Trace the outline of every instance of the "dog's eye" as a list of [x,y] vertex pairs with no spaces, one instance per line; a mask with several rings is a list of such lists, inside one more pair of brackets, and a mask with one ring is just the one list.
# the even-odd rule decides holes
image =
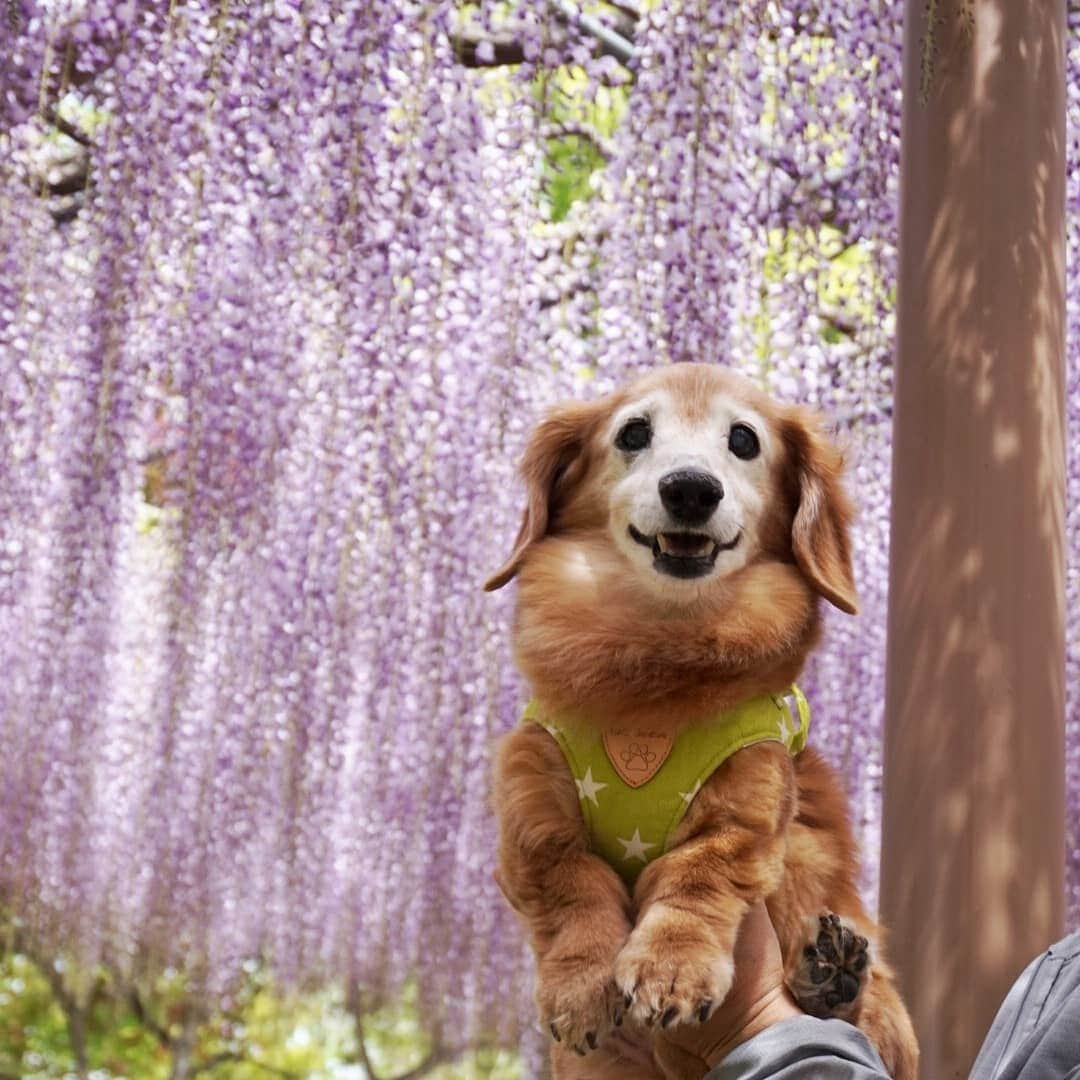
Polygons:
[[636,452],[644,449],[650,445],[652,432],[649,420],[642,418],[636,418],[630,420],[621,428],[616,437],[615,444],[618,449],[629,452]]
[[728,442],[729,450],[742,460],[749,460],[755,458],[760,453],[760,444],[756,434],[748,425],[737,423],[732,426],[729,433]]

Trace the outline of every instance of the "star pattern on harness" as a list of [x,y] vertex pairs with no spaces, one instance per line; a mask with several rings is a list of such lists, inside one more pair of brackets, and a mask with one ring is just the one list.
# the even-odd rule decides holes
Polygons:
[[623,858],[627,860],[638,858],[643,862],[648,862],[646,851],[655,846],[656,842],[644,842],[641,837],[639,828],[635,828],[634,836],[628,840],[617,836],[616,840],[626,848]]
[[575,778],[579,800],[589,799],[596,806],[600,806],[596,796],[598,792],[608,786],[606,783],[597,782],[593,779],[590,766],[586,771],[584,778],[580,779]]
[[792,727],[789,723],[789,714],[785,711],[783,716],[777,723],[779,734],[789,751],[799,731],[799,727]]
[[686,792],[681,791],[678,793],[684,802],[688,807],[701,789],[701,781],[697,780],[690,791]]

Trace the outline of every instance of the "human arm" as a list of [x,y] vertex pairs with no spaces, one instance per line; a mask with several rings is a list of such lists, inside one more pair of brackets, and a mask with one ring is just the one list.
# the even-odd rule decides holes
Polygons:
[[663,1032],[657,1046],[657,1057],[669,1080],[707,1075],[707,1080],[888,1080],[881,1061],[863,1033],[841,1020],[821,1020],[802,1014],[784,985],[783,963],[777,938],[763,902],[750,909],[739,930],[734,953],[735,977],[730,993],[710,1019],[700,1027],[684,1026]]

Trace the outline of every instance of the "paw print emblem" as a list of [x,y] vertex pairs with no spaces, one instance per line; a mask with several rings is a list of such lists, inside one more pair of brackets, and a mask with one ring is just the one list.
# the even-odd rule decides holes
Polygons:
[[631,772],[648,772],[657,758],[657,754],[650,750],[647,744],[633,742],[619,754],[626,771]]

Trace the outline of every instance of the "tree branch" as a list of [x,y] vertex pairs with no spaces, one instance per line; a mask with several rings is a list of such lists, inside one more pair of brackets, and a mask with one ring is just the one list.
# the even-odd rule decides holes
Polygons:
[[80,1080],[85,1080],[89,1072],[89,1068],[85,1024],[86,1019],[85,1012],[64,984],[63,979],[53,963],[35,954],[33,950],[23,947],[18,950],[27,957],[45,978],[53,995],[65,1017],[71,1050],[75,1061],[76,1073]]
[[351,978],[348,983],[346,994],[346,1008],[354,1022],[356,1042],[356,1055],[370,1080],[379,1080],[372,1066],[368,1055],[363,1032],[363,1026],[364,1010],[358,984]]
[[[526,60],[522,43],[512,38],[489,39],[480,35],[461,34],[451,37],[451,43],[458,60],[466,67],[479,68],[505,66],[521,64]],[[480,56],[482,44],[490,46],[485,57]]]
[[614,157],[615,151],[613,141],[600,134],[593,126],[583,122],[551,122],[543,125],[541,129],[542,138],[551,138],[578,137],[592,144],[605,160],[609,161]]
[[642,12],[640,6],[633,0],[604,0],[608,5],[617,11],[622,15],[632,24],[636,24],[642,18]]
[[183,1011],[180,1036],[171,1040],[172,1066],[170,1072],[170,1080],[190,1080],[194,1067],[193,1058],[198,1022],[194,1009],[185,1007]]
[[567,24],[575,27],[598,42],[601,54],[611,56],[625,66],[631,65],[635,57],[635,50],[633,42],[605,25],[598,19],[581,11],[569,0],[548,0],[558,18]]
[[136,988],[132,986],[129,991],[129,1002],[137,1020],[153,1034],[163,1048],[171,1052],[173,1047],[173,1040],[168,1030],[153,1017],[145,1006]]
[[370,1080],[418,1080],[439,1066],[454,1060],[459,1055],[450,1053],[435,1045],[429,1054],[420,1064],[394,1077],[380,1078],[372,1065],[364,1038],[363,1023],[365,1011],[358,985],[351,979],[346,990],[346,1009],[353,1019],[356,1039],[356,1058],[365,1071]]
[[272,1076],[278,1077],[282,1080],[302,1080],[301,1075],[234,1052],[222,1052],[213,1056],[206,1061],[192,1069],[189,1075],[190,1080],[202,1073],[210,1071],[220,1065],[229,1063],[244,1064],[260,1069]]
[[[579,31],[596,42],[600,53],[612,57],[625,66],[631,66],[635,56],[635,47],[631,38],[608,26],[594,16],[584,13],[570,0],[547,0],[554,16],[558,21]],[[526,60],[523,44],[511,33],[488,38],[478,31],[470,31],[451,36],[451,43],[460,62],[468,67],[480,68],[520,64]],[[636,22],[639,15],[633,8],[618,4],[610,5]]]
[[93,147],[93,141],[86,132],[61,116],[55,107],[51,107],[46,110],[44,115],[47,122],[69,138],[86,148]]

